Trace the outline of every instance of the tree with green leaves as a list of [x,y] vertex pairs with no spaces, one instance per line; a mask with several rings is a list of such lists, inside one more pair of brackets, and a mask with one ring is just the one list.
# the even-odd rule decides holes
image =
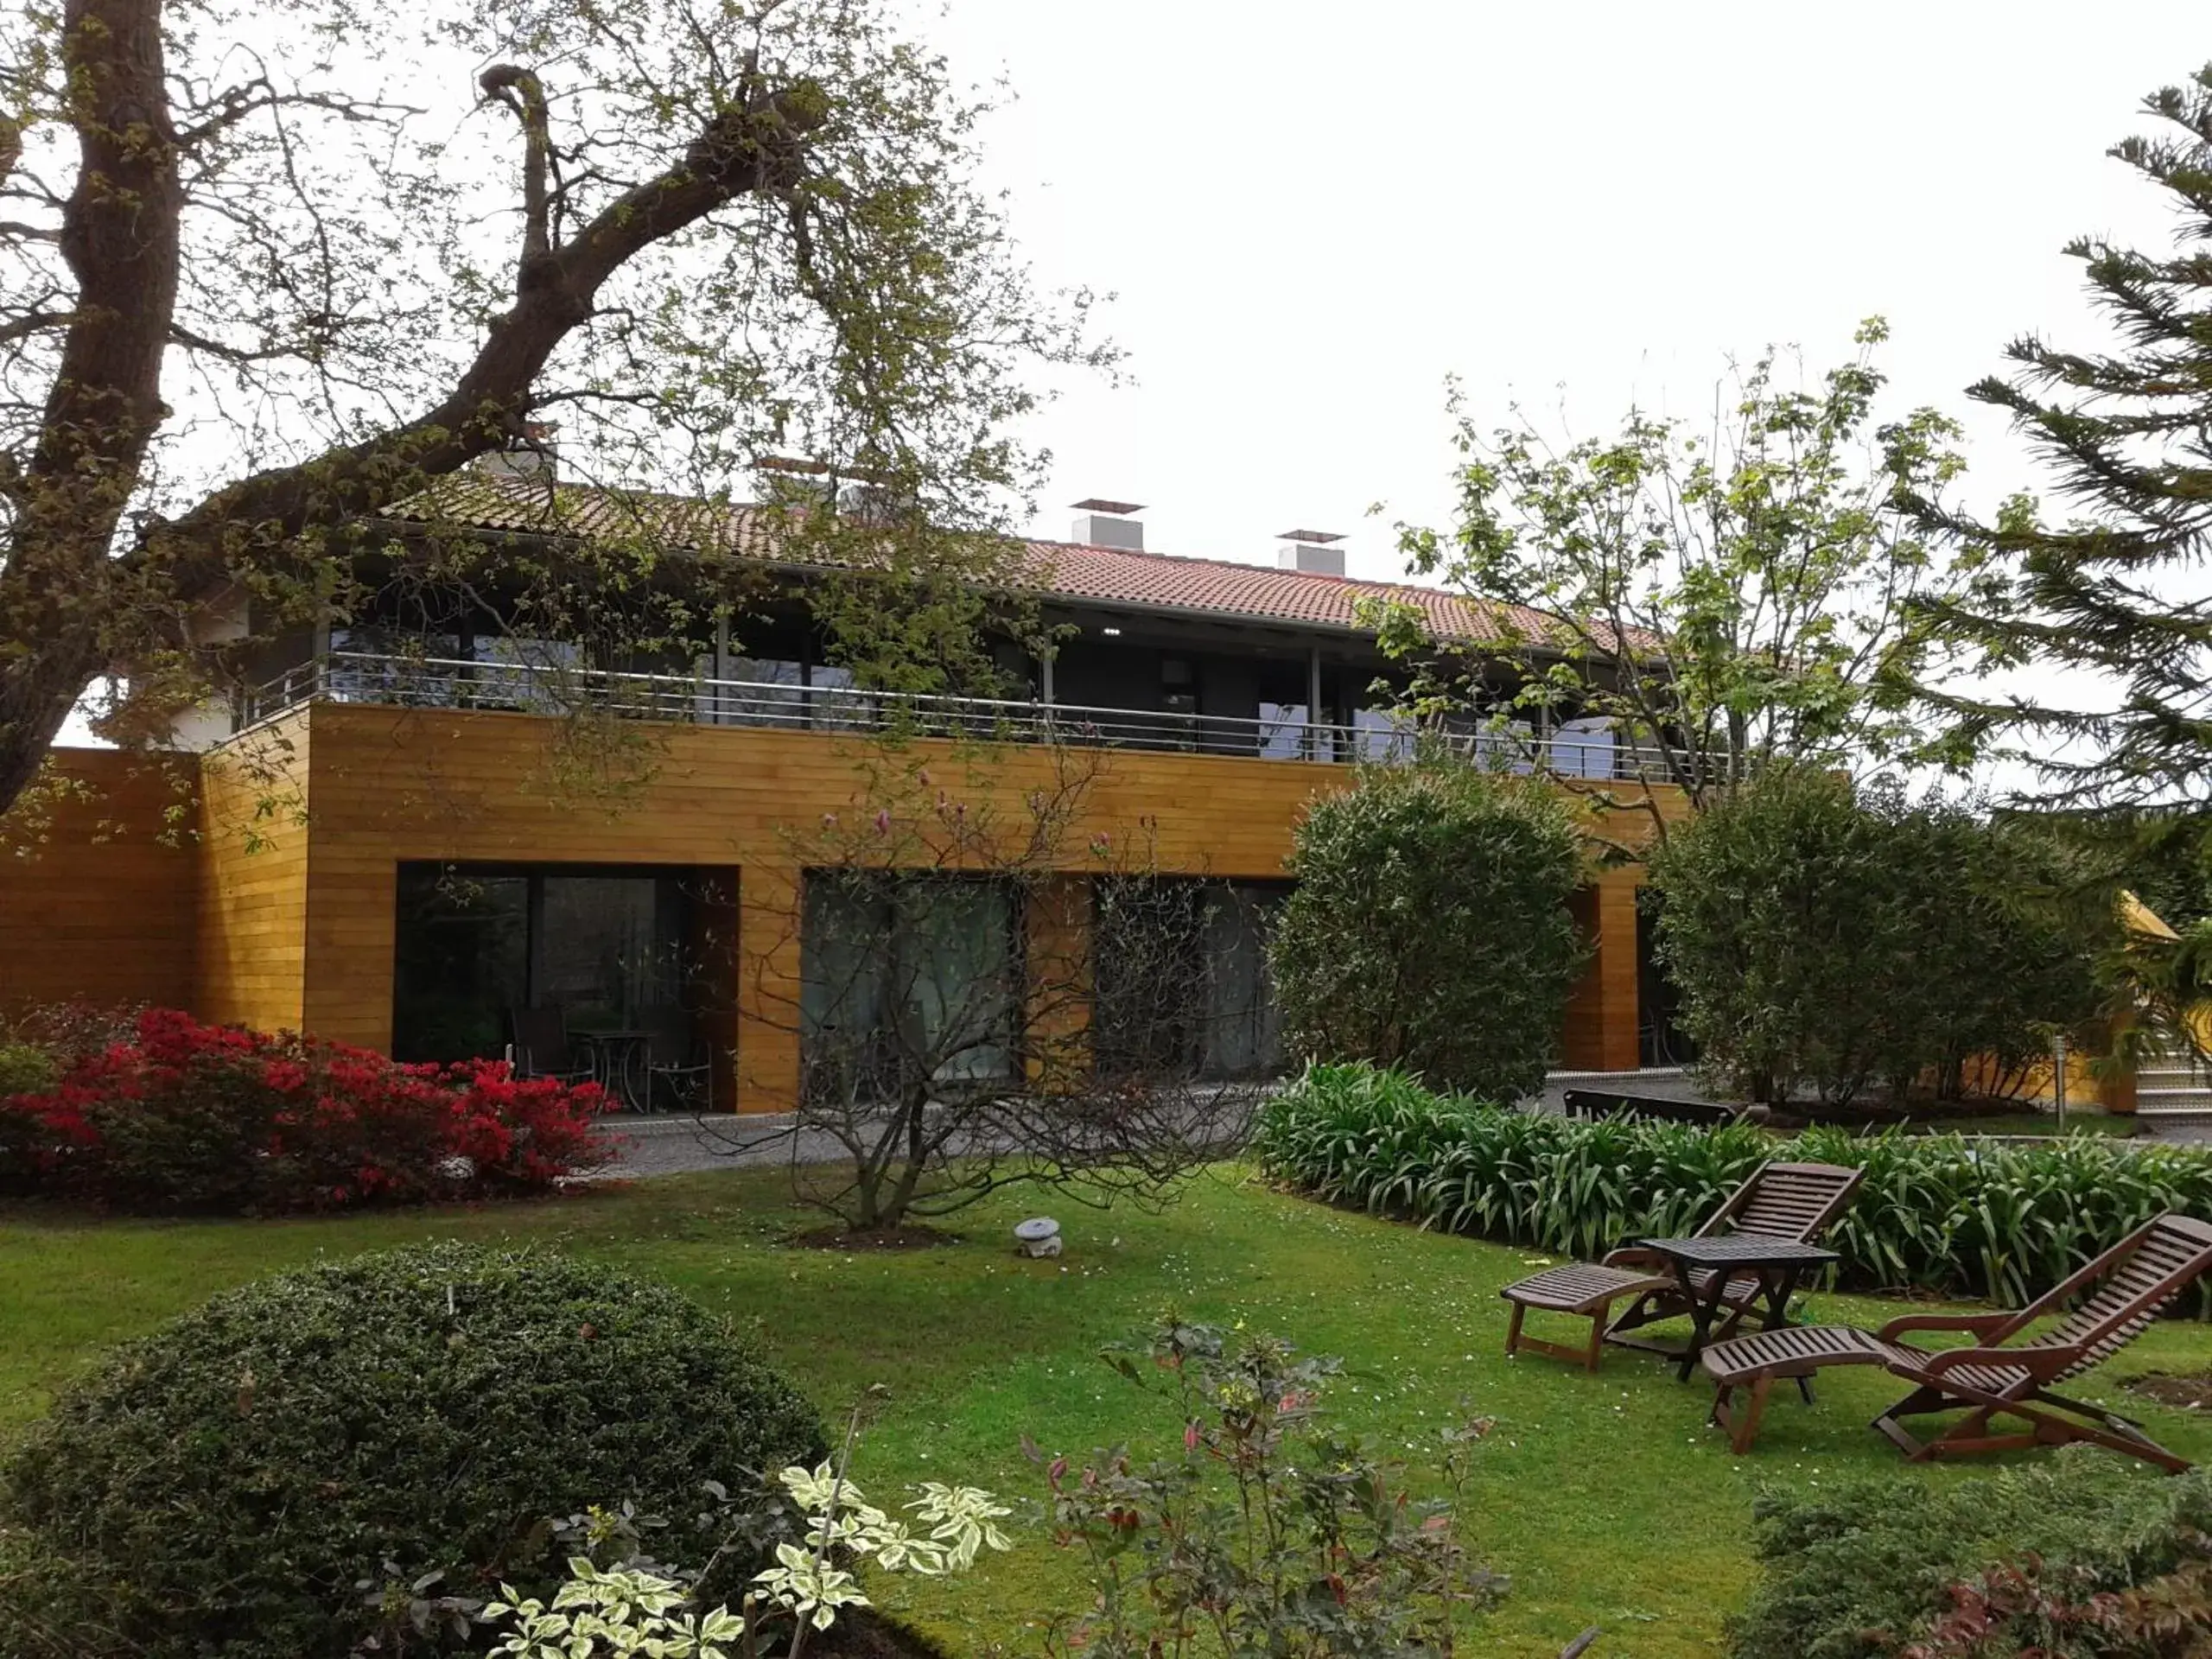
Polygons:
[[[1916,601],[1955,592],[1972,562],[1946,560],[1937,540],[1904,509],[1908,499],[1940,499],[1962,470],[1955,423],[1930,408],[1879,421],[1876,407],[1886,378],[1873,359],[1888,330],[1877,318],[1860,326],[1857,354],[1808,386],[1783,384],[1783,356],[1772,347],[1721,388],[1712,418],[1700,425],[1631,410],[1617,435],[1556,446],[1524,417],[1486,437],[1464,412],[1458,422],[1457,521],[1448,531],[1401,524],[1400,548],[1414,569],[1478,600],[1522,607],[1496,639],[1471,645],[1429,639],[1409,612],[1379,611],[1386,648],[1417,666],[1412,696],[1423,712],[1485,718],[1500,734],[1574,720],[1604,723],[1634,762],[1614,770],[1678,785],[1700,809],[1724,797],[1763,766],[1784,759],[1839,765],[1911,753],[1921,740],[1905,690],[1929,665],[1931,642]],[[1577,789],[1591,789],[1588,766],[1558,767]],[[1535,765],[1564,753],[1534,745]]]
[[[980,105],[879,0],[447,0],[428,10],[333,0],[67,0],[12,10],[0,31],[0,810],[29,785],[56,731],[91,691],[107,734],[144,741],[213,688],[236,640],[210,638],[218,607],[250,594],[262,619],[342,620],[362,554],[437,560],[435,484],[489,451],[538,446],[549,418],[595,469],[633,522],[561,554],[538,618],[624,613],[625,597],[664,592],[657,569],[675,551],[700,565],[706,604],[738,579],[741,551],[666,534],[668,493],[724,499],[743,469],[772,453],[820,458],[828,480],[861,480],[863,533],[838,531],[836,512],[802,516],[823,546],[779,551],[843,569],[874,562],[896,602],[847,608],[900,623],[878,641],[944,637],[899,612],[950,559],[1005,558],[1001,530],[1033,470],[1009,428],[1036,398],[1038,365],[1103,360],[1083,337],[1084,296],[1042,301],[1014,251],[999,202],[974,177]],[[376,514],[410,499],[421,508],[404,543]],[[639,604],[649,634],[696,626]]]
[[1990,819],[1933,796],[1914,802],[1889,778],[1861,788],[1824,767],[1772,766],[1674,835],[1651,861],[1660,904],[1656,949],[1681,995],[1683,1021],[1718,1080],[1760,1101],[1783,1103],[1806,1084],[1825,1103],[1844,1103],[1878,1088],[1897,1103],[1929,1090],[1939,1099],[2007,1095],[2022,1087],[2058,1032],[2082,1044],[2101,1038],[2106,1001],[2092,965],[2120,933],[2109,893],[2083,878],[2078,855],[2031,822]]

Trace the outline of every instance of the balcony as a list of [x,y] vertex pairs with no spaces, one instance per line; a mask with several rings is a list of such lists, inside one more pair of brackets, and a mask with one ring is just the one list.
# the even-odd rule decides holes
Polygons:
[[690,724],[855,734],[891,734],[995,742],[1045,743],[1245,757],[1313,764],[1396,763],[1440,752],[1489,770],[1597,781],[1667,783],[1675,776],[1665,752],[1624,744],[1604,729],[1535,734],[1522,728],[1468,731],[1420,725],[1388,710],[1362,711],[1352,725],[1319,724],[1306,721],[1071,706],[1038,702],[894,693],[852,688],[340,652],[304,664],[244,694],[236,710],[239,730],[316,701],[422,709],[520,712],[560,717],[582,713]]

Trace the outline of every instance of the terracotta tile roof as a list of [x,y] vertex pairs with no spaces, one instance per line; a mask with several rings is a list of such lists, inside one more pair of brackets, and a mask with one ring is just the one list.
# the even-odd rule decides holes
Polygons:
[[1546,625],[1536,613],[1431,588],[1211,559],[1070,543],[1031,543],[1046,572],[1038,586],[1050,594],[1089,601],[1344,629],[1360,629],[1355,606],[1363,598],[1410,604],[1419,610],[1429,632],[1441,639],[1488,641],[1541,634]]
[[[1102,605],[1362,632],[1354,607],[1363,597],[1411,604],[1439,639],[1477,642],[1543,638],[1550,626],[1539,612],[1410,584],[1369,581],[1220,560],[1075,543],[1031,541],[1025,543],[1033,590],[1042,595]],[[436,490],[389,508],[387,518],[545,536],[613,538],[643,534],[681,546],[748,557],[773,556],[764,515],[752,508],[664,494],[467,473],[442,481]]]

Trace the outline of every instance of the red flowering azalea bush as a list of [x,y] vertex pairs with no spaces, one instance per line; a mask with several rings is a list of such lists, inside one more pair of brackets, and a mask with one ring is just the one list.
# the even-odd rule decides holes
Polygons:
[[472,1061],[448,1066],[399,1065],[375,1052],[306,1037],[203,1024],[175,1009],[146,1009],[119,1034],[61,1050],[53,1086],[0,1099],[0,1188],[54,1193],[123,1210],[269,1212],[484,1196],[549,1187],[557,1178],[603,1165],[613,1151],[597,1122],[610,1103],[597,1086],[514,1077],[504,1061]]

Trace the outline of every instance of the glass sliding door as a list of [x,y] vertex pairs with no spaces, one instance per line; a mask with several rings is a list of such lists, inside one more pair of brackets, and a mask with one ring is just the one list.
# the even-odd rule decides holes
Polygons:
[[1244,884],[1224,884],[1210,891],[1206,923],[1207,1007],[1206,1043],[1201,1063],[1205,1076],[1224,1078],[1274,1076],[1284,1068],[1280,1020],[1267,958],[1268,931],[1284,894],[1281,888]]
[[1093,920],[1096,1050],[1098,1065],[1110,1075],[1224,1079],[1275,1075],[1283,1068],[1280,1020],[1266,957],[1267,930],[1285,889],[1278,886],[1170,878],[1125,878],[1096,884]]
[[634,1027],[644,1009],[678,1002],[682,998],[683,932],[676,880],[664,876],[594,875],[541,877],[538,924],[533,933],[533,1001],[538,1006],[559,1006],[572,1020],[588,1026]]
[[703,882],[696,873],[677,870],[513,866],[485,868],[410,861],[398,866],[393,1014],[393,1054],[402,1060],[442,1061],[500,1056],[509,1040],[512,1009],[557,1007],[571,1031],[639,1031],[665,1021],[671,1009],[690,1009],[708,969],[693,912]]

